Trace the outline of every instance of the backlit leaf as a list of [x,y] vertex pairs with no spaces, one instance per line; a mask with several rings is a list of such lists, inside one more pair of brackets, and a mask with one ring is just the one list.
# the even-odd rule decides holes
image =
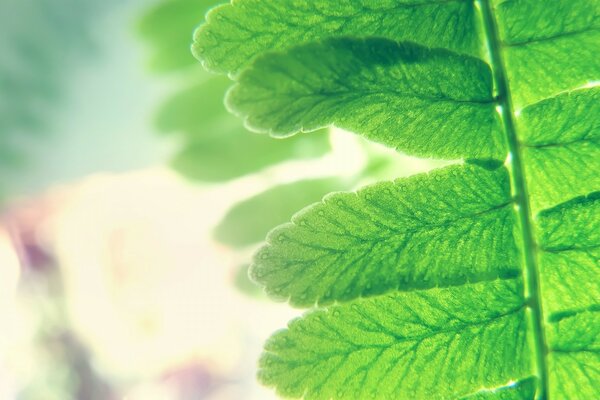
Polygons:
[[300,1],[296,0],[266,1],[262,0],[237,0],[229,4],[219,6],[208,15],[208,22],[197,31],[195,36],[194,53],[211,70],[234,73],[238,72],[256,56],[266,51],[281,49],[308,42],[332,37],[349,36],[369,36],[418,42],[431,47],[445,47],[460,52],[477,55],[480,51],[481,43],[476,35],[478,23],[474,8],[469,2],[458,0],[340,0],[333,1],[323,0]]
[[409,43],[403,44],[381,39],[336,39],[303,46],[260,58],[240,76],[227,98],[229,106],[244,118],[249,128],[276,136],[288,136],[300,131],[309,131],[331,125],[362,134],[368,138],[414,155],[425,155],[448,159],[463,157],[497,157],[504,160],[506,150],[495,108],[490,70],[486,64],[475,58],[459,55],[443,50],[432,50]]
[[399,289],[454,285],[502,276],[515,276],[518,272],[518,259],[513,237],[513,219],[507,174],[503,168],[492,171],[473,166],[454,166],[425,175],[376,184],[352,193],[333,194],[296,215],[290,224],[281,226],[269,235],[266,246],[257,253],[251,272],[255,280],[265,285],[267,292],[278,298],[287,299],[294,305],[307,306],[315,303],[326,304]]

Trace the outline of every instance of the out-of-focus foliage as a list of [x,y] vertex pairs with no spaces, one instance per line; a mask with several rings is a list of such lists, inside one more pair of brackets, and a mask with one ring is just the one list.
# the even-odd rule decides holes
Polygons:
[[[241,120],[228,112],[222,98],[232,83],[228,78],[206,72],[192,55],[190,49],[194,31],[208,10],[224,1],[211,0],[164,0],[149,10],[139,24],[139,32],[149,44],[151,54],[149,64],[151,69],[165,77],[181,78],[184,82],[179,92],[174,95],[158,110],[156,124],[160,132],[178,137],[181,148],[172,160],[172,166],[186,177],[198,181],[218,183],[256,173],[290,160],[305,160],[325,156],[330,150],[328,129],[323,129],[309,134],[276,140],[266,135],[249,132]],[[271,227],[289,219],[295,210],[314,202],[321,200],[322,196],[331,191],[351,189],[362,177],[373,174],[387,176],[382,170],[398,172],[398,163],[390,162],[390,156],[380,155],[360,173],[349,180],[308,178],[295,183],[275,186],[239,204],[231,210],[216,231],[216,239],[227,245],[239,248],[250,246],[260,242]]]
[[195,180],[216,182],[232,179],[264,168],[290,158],[303,159],[321,156],[328,150],[328,137],[321,132],[309,135],[310,137],[296,137],[285,140],[274,140],[265,135],[260,135],[249,132],[245,129],[242,122],[227,112],[223,104],[223,95],[231,83],[226,77],[216,76],[193,85],[172,97],[162,108],[157,118],[157,124],[160,131],[171,134],[178,134],[182,137],[184,145],[180,152],[173,158],[173,166],[185,175]]
[[223,96],[231,82],[225,78],[205,72],[192,55],[190,49],[194,30],[207,11],[222,2],[213,0],[166,0],[150,10],[140,22],[139,29],[142,36],[151,46],[150,68],[159,73],[185,74],[185,83],[178,94],[165,104],[158,114],[157,125],[160,131],[178,135],[182,146],[172,161],[173,167],[184,175],[194,180],[215,182],[224,181],[243,176],[290,159],[303,159],[321,156],[330,149],[325,131],[289,140],[274,141],[264,136],[248,132],[241,121],[227,111],[223,103]]
[[158,72],[168,72],[191,66],[197,66],[197,61],[190,54],[191,33],[207,11],[220,2],[213,0],[167,0],[160,3],[147,13],[139,25],[140,32],[152,45],[152,54],[150,62],[151,68]]
[[403,165],[407,160],[400,157],[394,161],[389,153],[381,152],[381,148],[371,145],[362,140],[358,142],[367,159],[365,164],[354,174],[350,176],[332,176],[317,178],[302,179],[294,182],[276,185],[258,194],[241,201],[231,208],[220,223],[215,229],[215,239],[224,244],[237,248],[242,248],[261,243],[271,229],[288,221],[297,211],[310,204],[321,202],[328,193],[346,190],[381,180],[387,180],[393,177],[408,175],[435,165],[443,166],[447,163],[435,163],[431,161],[419,163],[413,161],[413,170]]
[[215,231],[215,238],[223,243],[236,247],[241,247],[261,242],[269,231],[275,226],[280,225],[288,221],[290,216],[306,205],[320,201],[328,193],[346,188],[351,184],[337,178],[324,178],[326,179],[305,180],[276,186],[233,207],[217,227]]

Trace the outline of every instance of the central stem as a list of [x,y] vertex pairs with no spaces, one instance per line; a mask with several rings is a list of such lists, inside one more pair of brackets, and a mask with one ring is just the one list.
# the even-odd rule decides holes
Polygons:
[[536,373],[540,381],[537,400],[549,400],[548,393],[548,374],[546,357],[547,349],[545,338],[542,306],[541,301],[539,281],[539,274],[536,255],[536,243],[534,236],[527,190],[527,185],[524,177],[520,143],[517,134],[514,117],[514,113],[506,71],[501,51],[501,45],[497,25],[490,0],[479,0],[491,63],[503,127],[505,132],[510,153],[509,166],[511,177],[513,194],[516,204],[516,211],[521,233],[524,270],[525,296],[529,307],[535,347]]

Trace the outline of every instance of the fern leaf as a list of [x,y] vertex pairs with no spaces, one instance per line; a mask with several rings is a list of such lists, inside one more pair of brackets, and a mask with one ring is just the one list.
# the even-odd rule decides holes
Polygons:
[[530,202],[534,212],[555,206],[577,196],[585,195],[600,188],[600,173],[594,166],[600,158],[600,87],[564,93],[523,109],[519,121],[525,171],[529,187]]
[[256,56],[266,51],[287,48],[291,46],[332,36],[370,36],[418,42],[431,47],[443,47],[469,54],[480,53],[481,44],[476,34],[478,23],[474,9],[467,2],[459,0],[370,0],[363,1],[347,0],[330,1],[326,0],[301,1],[293,0],[266,1],[260,0],[236,0],[231,4],[223,5],[213,10],[208,16],[208,22],[196,32],[193,51],[209,70],[236,74]]
[[505,157],[506,151],[492,93],[492,82],[489,67],[480,60],[442,50],[432,50],[408,43],[402,44],[382,39],[334,39],[319,43],[315,43],[294,48],[284,53],[273,54],[259,59],[239,77],[238,84],[229,92],[227,100],[230,108],[246,118],[246,125],[252,129],[269,133],[274,136],[286,136],[301,131],[309,131],[333,124],[341,128],[360,133],[373,140],[415,155],[433,155],[439,158],[478,157]]
[[508,78],[511,83],[514,103],[518,107],[533,103],[561,92],[582,86],[591,81],[600,80],[600,57],[598,57],[598,45],[600,41],[600,3],[596,0],[554,0],[550,2],[535,0],[493,0],[497,3],[496,10],[502,44],[502,50],[505,54]]
[[588,309],[599,309],[600,289],[600,280],[598,276],[600,264],[600,193],[596,193],[587,197],[578,198],[555,208],[545,211],[538,216],[538,236],[542,289],[544,293],[544,307],[549,317],[556,313],[568,314]]
[[[226,101],[253,129],[282,137],[334,124],[405,152],[427,157],[475,159],[465,165],[446,168],[428,175],[379,184],[351,193],[330,195],[269,234],[267,245],[258,252],[250,272],[273,296],[299,306],[317,306],[317,310],[295,321],[267,343],[259,377],[286,397],[314,399],[512,399],[543,400],[600,398],[600,294],[599,117],[599,89],[592,84],[600,79],[600,1],[575,0],[392,1],[268,1],[239,0],[214,10],[196,35],[196,55],[210,68],[229,73],[236,81]],[[410,23],[399,23],[410,14]],[[387,14],[373,17],[384,8]],[[506,159],[506,169],[497,165]]]
[[547,330],[549,351],[548,358],[549,368],[550,392],[553,398],[560,399],[564,398],[591,399],[598,397],[598,383],[600,379],[600,310],[591,311],[569,315],[550,325]]
[[260,135],[251,135],[243,126],[242,122],[229,113],[223,104],[223,96],[230,83],[226,78],[217,76],[189,87],[176,95],[163,105],[156,120],[157,127],[162,132],[180,136],[183,140],[181,151],[172,160],[173,167],[188,177],[204,181],[222,181],[242,176],[289,159],[304,159],[322,156],[330,150],[328,134],[325,130],[298,137],[288,141],[274,141]]
[[425,287],[458,285],[467,282],[518,274],[518,257],[513,237],[512,201],[510,196],[508,176],[503,168],[492,171],[469,165],[451,167],[436,171],[429,175],[421,175],[393,182],[379,183],[354,193],[341,193],[328,196],[323,203],[314,205],[294,217],[291,224],[281,226],[269,234],[269,244],[257,253],[251,272],[254,279],[264,285],[269,293],[278,298],[287,299],[295,306],[308,306],[315,303],[329,304],[335,301],[347,301],[358,297],[384,293],[392,290]]
[[519,280],[509,279],[466,285],[458,287],[401,293],[397,292],[379,297],[358,300],[349,304],[338,305],[310,313],[301,319],[292,322],[287,330],[277,333],[267,342],[260,366],[259,378],[267,384],[276,384],[280,395],[308,399],[389,399],[400,398],[423,399],[438,399],[477,392],[483,387],[499,386],[516,377],[527,377],[530,362],[526,344],[526,321]]

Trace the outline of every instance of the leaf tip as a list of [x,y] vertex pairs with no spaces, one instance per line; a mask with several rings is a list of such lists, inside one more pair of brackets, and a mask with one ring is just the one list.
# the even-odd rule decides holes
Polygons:
[[232,6],[231,2],[214,7],[206,13],[205,21],[196,28],[193,34],[193,41],[191,45],[191,51],[194,57],[201,62],[202,65],[206,70],[217,73],[225,73],[228,71],[219,62],[211,50],[219,47],[220,41],[215,33],[215,23],[218,28],[218,22],[223,19],[223,13]]

